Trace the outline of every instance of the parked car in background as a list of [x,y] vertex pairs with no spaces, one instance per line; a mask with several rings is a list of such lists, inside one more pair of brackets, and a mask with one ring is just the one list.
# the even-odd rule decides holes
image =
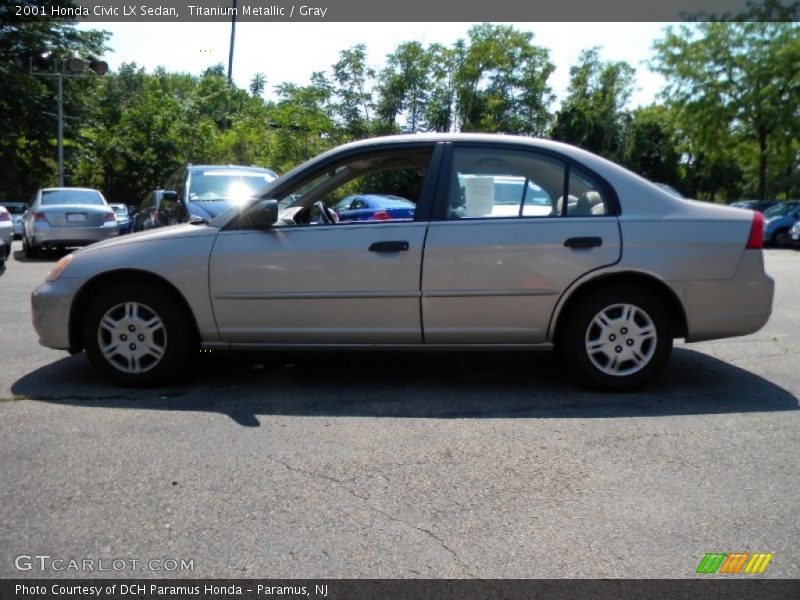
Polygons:
[[413,219],[415,204],[407,199],[397,196],[382,194],[359,194],[345,197],[333,207],[337,214],[340,222],[402,219]]
[[132,224],[128,209],[126,205],[121,203],[112,203],[108,205],[114,211],[117,222],[118,230],[121,235],[124,234],[130,233]]
[[[98,371],[120,385],[153,386],[189,372],[198,348],[220,350],[361,348],[517,350],[556,349],[570,369],[590,386],[608,390],[630,390],[650,380],[668,360],[675,337],[691,342],[750,334],[760,329],[770,317],[775,282],[764,271],[762,250],[763,216],[756,212],[678,198],[620,166],[579,148],[554,141],[504,135],[424,134],[361,140],[324,153],[268,184],[258,196],[214,218],[147,232],[83,249],[61,259],[32,295],[33,323],[42,345],[75,353],[83,350]],[[350,190],[368,188],[377,194],[403,197],[416,204],[413,218],[337,223],[325,208]],[[531,181],[550,207],[542,216],[524,216],[522,192],[511,217],[494,213],[495,180],[510,177]],[[483,179],[462,195],[460,182],[479,176]]]
[[790,239],[789,231],[792,227],[800,218],[800,201],[781,201],[764,212],[764,242],[782,248],[788,247]]
[[10,255],[14,233],[12,218],[8,210],[4,207],[0,205],[0,268],[4,268],[6,261]]
[[13,226],[14,237],[18,239],[21,238],[23,229],[22,218],[28,207],[26,203],[22,202],[7,202],[0,202],[0,206],[4,207],[10,214]]
[[782,202],[778,200],[741,200],[731,203],[731,206],[740,208],[744,208],[757,211],[763,213],[770,208]]
[[108,205],[100,191],[94,189],[73,187],[40,188],[34,195],[29,210],[23,215],[23,249],[27,257],[36,257],[44,247],[57,248],[83,246],[119,235],[114,211]]
[[137,232],[151,229],[156,227],[157,211],[163,197],[163,190],[154,190],[149,192],[138,206],[132,217],[132,232]]
[[793,246],[800,246],[800,220],[794,224],[790,230],[789,240],[789,244]]
[[[175,198],[185,206],[187,220],[192,217],[211,219],[232,207],[243,204],[277,177],[276,173],[269,169],[250,166],[226,165],[188,165],[177,170],[166,182],[163,193],[170,197],[171,192],[175,193]],[[159,226],[166,224],[164,219],[159,219]]]

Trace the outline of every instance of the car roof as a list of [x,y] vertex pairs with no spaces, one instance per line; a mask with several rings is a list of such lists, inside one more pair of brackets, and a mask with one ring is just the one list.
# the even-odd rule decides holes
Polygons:
[[41,188],[41,192],[60,191],[89,191],[96,192],[100,195],[102,193],[98,190],[93,188],[83,187],[48,187],[46,188]]
[[357,197],[378,204],[382,203],[387,204],[393,203],[398,204],[414,204],[406,199],[399,196],[388,194],[357,194],[350,197]]
[[198,170],[206,171],[221,170],[250,171],[256,173],[260,173],[267,172],[273,174],[275,172],[268,168],[249,165],[239,165],[230,164],[226,165],[188,165],[187,168],[193,171]]

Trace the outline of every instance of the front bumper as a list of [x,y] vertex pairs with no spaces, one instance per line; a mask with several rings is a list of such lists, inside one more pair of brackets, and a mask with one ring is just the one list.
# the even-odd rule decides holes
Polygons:
[[86,280],[82,279],[70,279],[64,278],[48,283],[44,283],[34,289],[31,295],[32,315],[33,325],[39,337],[39,343],[46,347],[61,350],[69,350],[70,346],[69,333],[69,325],[70,311],[75,295]]
[[116,223],[112,225],[85,227],[55,227],[43,224],[36,224],[33,229],[33,236],[30,242],[35,245],[81,246],[116,237],[119,233]]

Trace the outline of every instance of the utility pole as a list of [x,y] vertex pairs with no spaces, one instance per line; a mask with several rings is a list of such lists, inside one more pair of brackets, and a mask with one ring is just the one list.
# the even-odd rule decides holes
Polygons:
[[[108,71],[108,64],[90,55],[86,60],[74,57],[67,60],[52,59],[52,52],[48,52],[36,58],[29,57],[29,74],[36,76],[53,77],[57,78],[57,180],[59,188],[64,186],[64,154],[63,123],[64,119],[63,108],[63,78],[79,76],[86,65],[100,77]],[[48,71],[34,69],[34,64],[45,69],[52,66]]]
[[58,158],[57,177],[58,187],[64,187],[64,166],[63,143],[63,74],[59,74],[57,79],[58,83],[58,142]]
[[229,83],[232,83],[232,76],[233,62],[235,39],[236,18],[237,8],[237,0],[233,0],[232,5],[233,10],[232,11],[231,34],[229,52],[228,71],[228,79]]

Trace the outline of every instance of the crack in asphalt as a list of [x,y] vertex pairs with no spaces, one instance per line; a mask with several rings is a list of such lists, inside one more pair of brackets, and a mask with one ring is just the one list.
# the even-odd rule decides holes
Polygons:
[[[449,554],[462,573],[473,579],[484,581],[469,571],[467,565],[462,561],[457,552],[448,546],[444,539],[429,529],[413,524],[374,506],[370,503],[368,498],[359,494],[354,490],[345,487],[344,491],[361,502],[370,511],[386,519],[422,533],[434,540]],[[320,479],[327,482],[340,484],[345,486],[355,481],[355,477],[344,480],[320,473],[299,468],[271,456],[266,456],[267,459],[286,468],[289,472],[294,472],[313,479]],[[388,480],[384,474],[384,479]]]

